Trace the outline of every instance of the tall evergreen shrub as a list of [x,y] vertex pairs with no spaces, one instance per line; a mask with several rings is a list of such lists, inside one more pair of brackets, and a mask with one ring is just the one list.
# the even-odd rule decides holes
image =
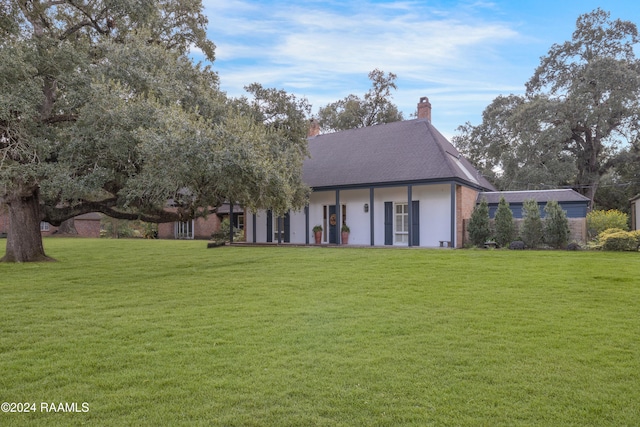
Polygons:
[[506,247],[514,238],[515,232],[515,228],[513,220],[513,215],[509,205],[503,197],[501,197],[496,211],[495,218],[496,242],[500,247]]
[[488,240],[491,235],[491,232],[489,220],[489,210],[487,201],[483,198],[480,204],[475,206],[470,219],[468,232],[471,241],[473,245],[480,247]]
[[533,249],[538,248],[541,244],[543,240],[544,232],[543,222],[542,221],[538,204],[535,200],[525,200],[523,204],[523,223],[520,231],[521,237],[527,247]]
[[544,223],[545,233],[545,243],[555,248],[561,248],[567,245],[570,233],[568,222],[565,211],[560,206],[557,201],[548,201],[544,209],[546,214]]

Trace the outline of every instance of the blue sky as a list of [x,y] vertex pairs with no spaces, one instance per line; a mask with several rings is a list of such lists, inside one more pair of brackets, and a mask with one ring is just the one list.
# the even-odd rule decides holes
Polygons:
[[640,25],[640,8],[636,0],[609,0],[602,2],[588,0],[404,1],[369,0],[345,1],[293,1],[203,0],[209,21],[208,36],[217,46],[213,68],[219,73],[222,89],[231,97],[244,95],[243,87],[253,82],[287,91],[309,100],[315,113],[319,108],[353,93],[362,96],[369,88],[368,72],[376,68],[397,74],[398,90],[394,92],[393,101],[408,119],[421,96],[428,96],[433,108],[432,123],[448,138],[456,134],[456,128],[468,121],[475,125],[480,124],[482,111],[497,95],[524,92],[524,85],[552,44],[570,40],[578,16],[599,7],[612,13],[610,18],[628,20]]

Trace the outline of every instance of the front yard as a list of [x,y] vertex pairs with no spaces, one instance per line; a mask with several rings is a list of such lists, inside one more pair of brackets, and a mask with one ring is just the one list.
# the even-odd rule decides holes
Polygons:
[[[249,247],[205,248],[206,242],[72,239],[46,239],[45,248],[59,263],[0,265],[0,402],[36,403],[35,412],[0,412],[0,425],[111,425],[338,426],[367,425],[616,426],[640,424],[640,257],[638,253],[589,252]],[[66,403],[77,411],[51,410],[51,404]]]

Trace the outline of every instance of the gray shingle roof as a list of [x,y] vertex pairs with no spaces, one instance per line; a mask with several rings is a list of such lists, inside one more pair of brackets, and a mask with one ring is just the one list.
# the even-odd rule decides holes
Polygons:
[[482,192],[478,194],[478,202],[485,198],[489,204],[498,204],[500,199],[503,196],[508,203],[522,203],[526,200],[535,200],[536,202],[543,203],[548,201],[567,202],[588,202],[590,199],[571,189],[555,189],[553,190],[512,191],[492,192]]
[[423,181],[435,181],[453,179],[466,182],[470,185],[490,190],[495,189],[467,160],[463,158],[451,143],[425,119],[415,119],[315,136],[308,139],[311,158],[305,161],[303,169],[303,179],[306,184],[313,188]]

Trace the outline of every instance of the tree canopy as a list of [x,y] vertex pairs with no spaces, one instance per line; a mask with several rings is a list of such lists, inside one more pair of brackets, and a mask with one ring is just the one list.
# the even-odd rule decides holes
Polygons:
[[397,77],[394,73],[385,73],[379,69],[375,69],[367,75],[372,82],[372,86],[362,99],[353,93],[343,99],[327,105],[319,109],[318,116],[318,121],[323,132],[333,132],[369,126],[403,120],[403,115],[391,101],[392,95],[392,89],[397,89],[395,81]]
[[598,9],[579,17],[571,41],[553,45],[541,61],[530,80],[526,84],[525,96],[510,95],[497,97],[484,111],[482,124],[475,126],[467,124],[459,128],[461,135],[454,137],[454,143],[488,175],[494,175],[496,183],[501,189],[521,189],[570,185],[589,197],[593,201],[602,176],[614,167],[617,154],[630,143],[637,140],[640,129],[640,63],[633,52],[639,41],[636,24],[628,21],[611,20],[608,12]]
[[[187,55],[195,46],[210,60],[214,59],[214,44],[205,38],[206,22],[200,0],[167,0],[152,2],[102,0],[80,3],[72,1],[11,1],[0,9],[0,200],[7,206],[11,223],[5,261],[27,261],[45,259],[39,231],[40,220],[57,225],[70,218],[87,212],[101,212],[115,218],[161,222],[186,219],[205,214],[225,201],[235,201],[251,208],[268,207],[280,212],[304,205],[308,189],[301,183],[301,165],[306,154],[306,122],[302,119],[309,110],[307,103],[281,91],[265,89],[258,85],[248,86],[251,97],[229,101],[219,88],[217,75],[209,66],[196,65]],[[164,209],[169,199],[177,209]]]

